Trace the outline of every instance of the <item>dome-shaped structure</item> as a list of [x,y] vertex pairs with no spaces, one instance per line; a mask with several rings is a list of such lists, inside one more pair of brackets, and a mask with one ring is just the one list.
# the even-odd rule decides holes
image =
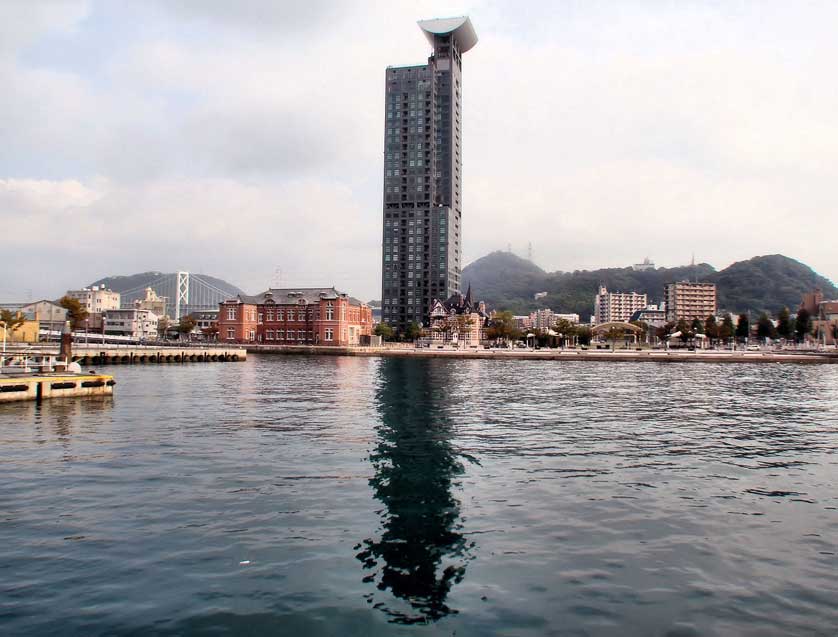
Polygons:
[[464,53],[474,47],[478,40],[475,30],[468,16],[460,16],[462,17],[442,18],[418,21],[418,25],[423,31],[432,46],[434,45],[434,36],[450,34],[460,53]]

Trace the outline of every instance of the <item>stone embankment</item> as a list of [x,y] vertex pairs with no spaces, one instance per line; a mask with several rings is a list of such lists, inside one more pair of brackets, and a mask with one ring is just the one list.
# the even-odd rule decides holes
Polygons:
[[699,350],[695,351],[663,350],[632,350],[530,349],[473,349],[394,347],[352,347],[251,345],[247,348],[249,352],[288,355],[376,356],[385,357],[517,360],[588,361],[628,362],[753,363],[778,363],[821,364],[838,363],[838,352],[797,351],[793,350],[739,351]]

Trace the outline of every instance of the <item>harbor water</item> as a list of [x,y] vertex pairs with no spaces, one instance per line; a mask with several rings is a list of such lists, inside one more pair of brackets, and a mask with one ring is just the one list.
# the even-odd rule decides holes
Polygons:
[[101,368],[117,378],[115,396],[0,405],[0,634],[6,635],[516,635],[666,635],[836,635],[838,622],[838,366],[686,364],[368,358],[252,355],[243,363]]

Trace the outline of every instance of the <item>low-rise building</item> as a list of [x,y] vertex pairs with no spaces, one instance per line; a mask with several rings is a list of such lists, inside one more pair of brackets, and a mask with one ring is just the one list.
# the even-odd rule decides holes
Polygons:
[[53,301],[44,299],[42,300],[33,302],[22,305],[19,309],[26,315],[39,322],[41,329],[46,329],[59,331],[63,328],[67,318],[68,311]]
[[68,311],[53,301],[42,299],[43,300],[25,303],[4,303],[0,304],[0,309],[6,309],[14,312],[21,312],[29,320],[34,321],[38,321],[40,329],[56,330],[60,331],[63,327],[67,319]]
[[836,329],[838,329],[838,300],[831,300],[827,301],[819,300],[817,307],[817,311],[812,325],[819,342],[829,345],[838,345],[838,339],[836,339]]
[[668,284],[665,289],[665,299],[667,320],[676,322],[682,319],[689,322],[695,319],[705,320],[708,316],[717,314],[717,299],[716,286],[712,283],[682,281]]
[[359,345],[362,336],[370,336],[372,332],[372,312],[368,305],[333,288],[295,288],[291,289],[270,289],[256,296],[242,295],[220,302],[217,323],[219,341],[240,343],[261,342],[268,344],[288,345],[313,344],[331,346]]
[[634,322],[636,321],[643,322],[653,327],[661,327],[665,325],[667,321],[665,308],[654,305],[650,305],[645,308],[637,311],[630,317],[629,322]]
[[12,314],[14,319],[22,319],[22,322],[13,326],[8,326],[0,323],[0,339],[5,343],[36,343],[39,341],[40,329],[39,321],[30,314],[17,310],[6,307],[0,309],[8,309]]
[[103,312],[104,332],[109,335],[126,336],[138,339],[153,339],[157,337],[158,331],[158,316],[149,310],[142,310],[134,308],[127,309],[111,309]]
[[555,313],[554,316],[555,321],[565,320],[571,323],[576,324],[580,324],[580,315],[575,313]]
[[66,295],[79,301],[84,308],[90,313],[99,313],[120,308],[121,297],[120,293],[114,291],[101,286],[92,286],[89,288],[84,288],[80,290],[67,290]]
[[595,298],[593,322],[597,324],[612,322],[627,322],[633,313],[647,306],[647,295],[635,292],[621,293],[608,292],[606,285],[601,285]]
[[428,336],[432,341],[451,342],[467,345],[478,345],[484,338],[488,316],[483,302],[476,303],[472,300],[471,285],[465,295],[458,293],[453,295],[445,301],[434,300],[430,314],[430,332]]
[[168,297],[159,297],[152,287],[147,287],[145,291],[145,298],[141,299],[137,299],[133,302],[136,309],[147,310],[151,311],[160,318],[167,316],[166,310],[167,308]]
[[655,269],[655,263],[647,256],[642,263],[632,265],[632,269],[635,271],[646,271]]

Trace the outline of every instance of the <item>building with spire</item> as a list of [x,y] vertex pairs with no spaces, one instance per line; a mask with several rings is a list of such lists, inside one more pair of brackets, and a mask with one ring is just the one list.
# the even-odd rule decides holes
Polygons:
[[489,319],[484,301],[477,302],[473,301],[471,285],[464,296],[460,291],[452,295],[444,301],[434,299],[429,315],[430,339],[443,342],[450,341],[461,343],[467,345],[477,345],[483,340],[485,328]]
[[412,322],[428,325],[434,300],[450,298],[460,292],[462,241],[462,55],[478,43],[476,34],[468,16],[421,21],[417,23],[434,50],[426,65],[389,67],[385,71],[385,117],[382,274],[382,321],[400,330]]

